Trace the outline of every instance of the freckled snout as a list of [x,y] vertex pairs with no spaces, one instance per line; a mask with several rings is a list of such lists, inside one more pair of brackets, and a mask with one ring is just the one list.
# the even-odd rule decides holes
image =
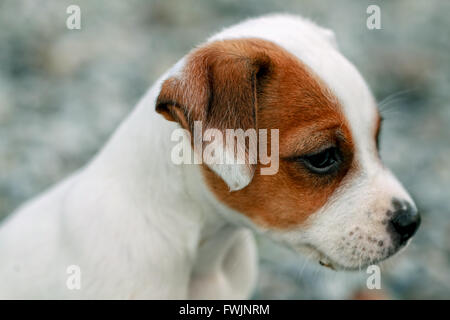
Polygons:
[[387,226],[387,230],[391,236],[393,244],[398,247],[405,245],[408,240],[414,235],[418,228],[420,224],[421,220],[420,216],[417,210],[410,202],[406,201],[402,201],[397,199],[393,199],[392,204],[394,211],[388,211],[388,213],[391,217],[389,221]]

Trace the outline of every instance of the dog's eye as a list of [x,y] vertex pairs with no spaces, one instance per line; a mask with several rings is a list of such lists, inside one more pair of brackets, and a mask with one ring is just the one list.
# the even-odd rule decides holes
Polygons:
[[334,172],[338,167],[340,162],[340,158],[339,153],[336,147],[331,147],[324,150],[314,154],[304,155],[298,159],[304,164],[306,168],[315,173],[322,174],[326,174]]

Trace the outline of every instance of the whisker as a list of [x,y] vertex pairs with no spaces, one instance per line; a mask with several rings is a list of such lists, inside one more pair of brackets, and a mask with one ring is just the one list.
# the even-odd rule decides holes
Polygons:
[[380,101],[378,103],[380,109],[387,105],[388,104],[392,101],[396,99],[400,99],[404,98],[404,96],[412,92],[413,91],[417,90],[417,88],[409,88],[411,89],[407,89],[395,92],[387,96]]
[[389,120],[397,117],[403,114],[403,113],[394,108],[390,108],[389,110],[382,112],[380,112],[383,117],[384,120]]
[[386,119],[387,115],[391,116],[393,110],[397,110],[397,108],[402,105],[399,102],[403,100],[407,95],[413,91],[417,90],[417,88],[410,88],[412,89],[408,89],[397,92],[389,95],[383,99],[378,103],[378,108],[383,118]]
[[304,256],[304,260],[302,266],[296,273],[296,280],[301,278],[303,275],[303,273],[305,270],[306,265],[309,264],[310,260],[311,256],[312,258],[312,253],[311,253]]
[[382,114],[386,112],[396,108],[399,106],[399,102],[403,100],[403,97],[396,97],[398,98],[394,98],[388,101],[382,105],[380,105],[379,109]]

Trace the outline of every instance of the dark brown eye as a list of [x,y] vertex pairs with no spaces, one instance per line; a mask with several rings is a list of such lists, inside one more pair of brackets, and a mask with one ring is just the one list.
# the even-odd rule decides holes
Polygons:
[[314,173],[321,174],[328,174],[334,172],[338,168],[341,161],[340,158],[339,153],[336,147],[331,147],[317,153],[303,156],[298,159],[304,164],[306,168]]

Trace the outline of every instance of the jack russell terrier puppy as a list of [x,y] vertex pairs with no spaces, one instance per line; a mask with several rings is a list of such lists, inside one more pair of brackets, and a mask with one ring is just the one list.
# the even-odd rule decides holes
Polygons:
[[[374,97],[357,69],[338,51],[333,33],[299,17],[287,15],[272,15],[242,22],[215,35],[187,55],[157,81],[96,157],[86,166],[42,195],[24,205],[3,222],[0,228],[0,298],[168,299],[203,298],[234,299],[249,298],[257,280],[257,252],[252,232],[260,233],[333,269],[358,269],[384,260],[406,246],[420,224],[420,218],[413,200],[389,170],[382,164],[378,152],[378,138],[381,120]],[[237,164],[202,163],[177,165],[171,158],[175,144],[171,135],[178,129],[192,134],[196,122],[204,129],[215,129],[223,133],[228,129],[276,129],[279,137],[274,143],[278,156],[276,174],[261,174],[265,166],[261,162],[251,163],[245,146],[245,162]],[[78,285],[74,288],[68,284],[73,266],[78,272]],[[218,144],[213,153],[230,152]],[[194,144],[193,137],[186,141],[190,149]]]

